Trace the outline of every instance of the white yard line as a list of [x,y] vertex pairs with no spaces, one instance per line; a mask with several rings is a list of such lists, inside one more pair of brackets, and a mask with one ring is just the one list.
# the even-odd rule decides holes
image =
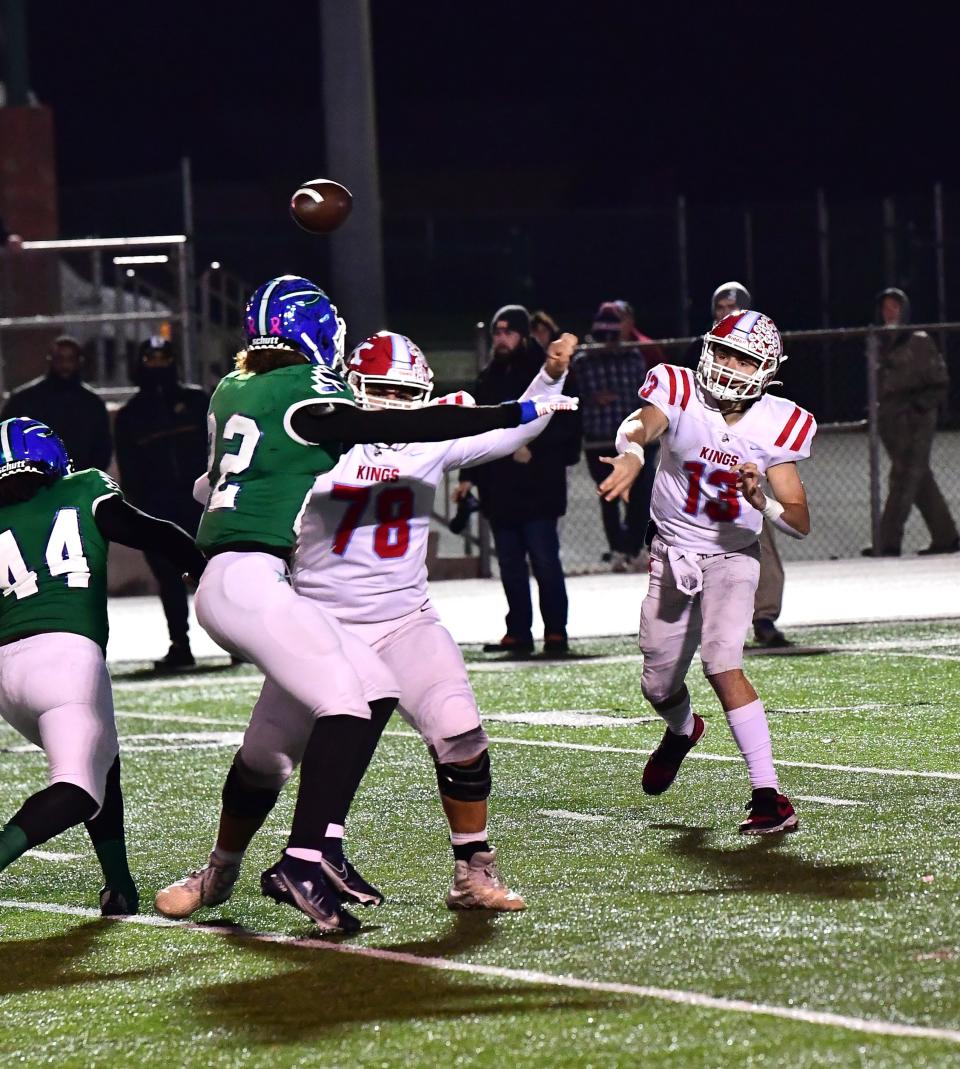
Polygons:
[[47,851],[36,849],[30,849],[23,855],[26,857],[32,857],[44,861],[59,862],[72,861],[86,856],[80,853],[66,853]]
[[609,820],[609,816],[582,813],[564,810],[538,810],[539,814],[549,817],[588,823],[601,823]]
[[860,807],[867,804],[861,801],[840,799],[823,796],[815,796],[793,795],[794,800],[843,807]]
[[599,710],[547,710],[541,711],[498,713],[482,713],[484,721],[491,722],[517,723],[546,726],[583,727],[630,726],[645,723],[660,722],[661,718],[655,715],[639,717],[623,717],[603,713]]
[[[775,763],[779,766],[908,778],[924,778],[960,781],[960,773],[923,771],[794,761],[778,759]],[[622,754],[646,757],[652,752],[646,749],[608,746],[580,743],[525,739],[492,735],[490,739],[491,743],[553,749],[561,749],[597,753]],[[692,752],[687,758],[728,763],[742,763],[742,757]],[[387,730],[383,735],[415,739],[420,738],[412,732]]]
[[[960,1043],[960,1030],[843,1015],[830,1012],[719,997],[688,990],[584,979],[566,975],[464,962],[316,939],[300,939],[279,933],[256,933],[203,926],[152,916],[132,916],[118,922],[158,927],[175,927],[207,935],[229,935],[237,939],[290,945],[298,948],[346,954],[415,967],[576,990],[583,990],[697,1007],[715,1011],[757,1016],[765,1016],[868,1034]],[[0,907],[99,919],[99,911],[78,907],[61,906],[53,903],[0,900]]]
[[231,726],[239,728],[244,726],[243,722],[238,719],[213,718],[184,714],[154,713],[127,710],[115,710],[115,717],[120,718],[138,719],[152,721],[172,721],[184,723],[218,726]]

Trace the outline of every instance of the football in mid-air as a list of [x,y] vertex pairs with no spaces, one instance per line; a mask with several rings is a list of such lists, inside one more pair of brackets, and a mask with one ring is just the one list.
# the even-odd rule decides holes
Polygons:
[[326,179],[318,178],[303,183],[292,195],[290,203],[290,213],[299,226],[312,233],[328,233],[337,229],[349,216],[352,206],[352,195],[342,184]]

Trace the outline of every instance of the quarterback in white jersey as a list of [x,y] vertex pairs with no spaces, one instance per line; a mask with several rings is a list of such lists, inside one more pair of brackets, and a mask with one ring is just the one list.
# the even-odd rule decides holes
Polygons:
[[[524,909],[524,900],[505,885],[497,870],[496,851],[488,843],[487,815],[491,781],[488,743],[460,650],[432,607],[427,590],[427,543],[436,490],[447,471],[511,454],[543,432],[550,416],[522,426],[439,443],[359,445],[349,449],[332,470],[318,477],[304,513],[292,568],[295,591],[322,606],[347,632],[369,645],[398,681],[402,716],[420,733],[434,761],[442,805],[449,821],[454,858],[454,878],[446,899],[450,908]],[[402,335],[381,331],[358,346],[347,360],[347,378],[361,407],[410,408],[428,403],[433,373],[418,346]],[[546,362],[521,399],[560,396],[577,339],[566,334],[551,346]],[[270,703],[270,722],[295,726],[299,719],[280,708],[288,699],[276,688],[265,689],[259,703]],[[303,742],[292,736],[286,744],[290,768],[297,763]],[[435,403],[462,403],[470,397],[460,394]]]
[[613,472],[598,490],[610,499],[627,494],[643,463],[643,446],[659,438],[663,445],[650,508],[656,531],[651,547],[650,586],[641,611],[640,646],[644,656],[641,690],[667,724],[666,735],[645,766],[642,785],[647,794],[660,794],[671,785],[687,752],[703,737],[707,724],[692,709],[684,679],[698,644],[705,674],[714,688],[747,766],[752,790],[748,817],[739,827],[745,835],[796,830],[799,822],[790,801],[779,790],[764,707],[742,670],[743,645],[751,620],[759,570],[759,535],[764,518],[789,536],[802,539],[809,531],[809,512],[795,463],[809,456],[816,429],[814,417],[791,401],[766,393],[784,359],[780,334],[771,319],[755,311],[739,311],[720,320],[706,336],[697,371],[665,363],[650,370],[639,394],[645,404],[621,424]]

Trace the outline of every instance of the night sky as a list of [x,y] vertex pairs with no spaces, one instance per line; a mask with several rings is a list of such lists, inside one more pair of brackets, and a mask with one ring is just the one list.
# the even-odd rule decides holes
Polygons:
[[[956,185],[953,29],[933,20],[922,5],[884,16],[845,11],[842,5],[631,3],[606,0],[585,6],[528,2],[469,4],[372,0],[382,191],[388,243],[406,220],[431,215],[452,220],[549,215],[553,234],[562,218],[663,204],[679,192],[704,205],[810,199],[819,185],[835,198],[927,191],[935,179]],[[278,5],[170,0],[160,5],[92,3],[28,5],[32,83],[38,98],[55,110],[65,232],[156,231],[169,204],[129,193],[127,179],[175,172],[181,154],[191,155],[197,187],[197,223],[202,248],[213,256],[224,248],[239,271],[255,276],[284,255],[297,256],[296,235],[278,229],[271,214],[300,180],[324,172],[317,4],[304,0]],[[704,279],[727,265],[708,263]]]

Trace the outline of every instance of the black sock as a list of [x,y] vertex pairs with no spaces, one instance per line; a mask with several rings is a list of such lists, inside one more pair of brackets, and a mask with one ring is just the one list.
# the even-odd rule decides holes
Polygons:
[[328,824],[345,825],[350,806],[390,716],[397,703],[395,699],[382,699],[371,704],[371,718],[366,720],[351,716],[324,716],[317,719],[304,753],[289,846],[322,850]]
[[99,813],[93,819],[85,821],[85,826],[100,863],[106,885],[129,893],[134,884],[129,868],[126,850],[124,820],[124,805],[121,787],[121,768],[119,754],[115,759],[107,775],[104,801]]
[[476,840],[464,844],[454,845],[452,847],[455,859],[469,862],[473,855],[478,852],[490,852],[490,846],[488,840]]
[[29,797],[8,823],[21,829],[30,848],[37,846],[89,818],[97,810],[97,804],[93,797],[76,784],[61,781],[51,785]]

